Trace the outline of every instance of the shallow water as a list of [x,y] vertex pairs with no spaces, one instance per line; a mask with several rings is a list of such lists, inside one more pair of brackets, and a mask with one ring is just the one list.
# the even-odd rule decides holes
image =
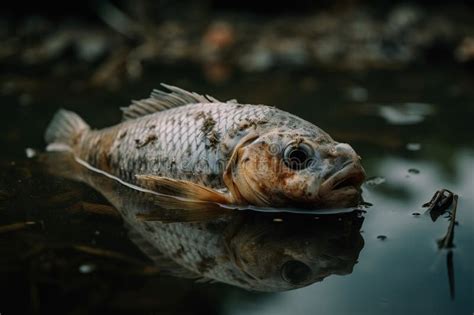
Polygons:
[[[472,142],[474,101],[474,78],[462,70],[430,69],[414,69],[407,71],[373,72],[368,74],[277,72],[267,75],[242,75],[221,86],[208,86],[202,78],[187,69],[172,69],[157,70],[157,75],[132,84],[118,92],[96,91],[78,92],[66,87],[65,82],[54,82],[29,91],[25,103],[25,93],[7,93],[2,96],[1,134],[0,225],[11,227],[0,231],[0,267],[3,293],[0,299],[0,313],[29,311],[45,313],[58,310],[64,313],[111,310],[116,312],[238,314],[378,314],[382,313],[469,314],[474,310],[474,197],[474,146]],[[105,198],[86,185],[48,175],[34,160],[25,158],[25,148],[43,149],[42,133],[55,110],[64,107],[79,112],[92,126],[101,127],[119,122],[119,107],[127,105],[129,99],[145,97],[160,82],[165,82],[212,95],[220,99],[236,98],[241,102],[270,104],[298,115],[322,127],[337,140],[349,142],[363,158],[363,164],[371,180],[364,187],[364,199],[374,205],[367,210],[361,231],[365,243],[351,274],[332,275],[307,287],[280,293],[255,293],[224,284],[197,283],[189,280],[160,275],[134,245],[128,240],[120,219],[111,213]],[[421,206],[441,187],[459,194],[453,250],[439,249],[436,242],[447,233],[449,221],[444,214],[434,222]],[[35,222],[30,224],[10,225],[22,222]]]

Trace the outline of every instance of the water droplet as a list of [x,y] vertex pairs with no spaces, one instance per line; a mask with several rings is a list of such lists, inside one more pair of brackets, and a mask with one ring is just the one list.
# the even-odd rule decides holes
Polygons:
[[419,174],[420,172],[419,170],[414,168],[411,168],[407,171],[411,174]]
[[377,239],[382,240],[382,241],[387,239],[387,236],[383,235],[379,235],[378,234]]
[[82,274],[87,274],[93,272],[95,269],[95,265],[91,264],[84,264],[80,266],[79,267],[79,272],[84,273]]
[[366,180],[365,184],[368,186],[376,186],[381,184],[385,182],[387,180],[383,177],[379,176],[374,176],[376,177],[371,177]]
[[417,143],[407,143],[406,145],[406,149],[410,151],[419,151],[421,148],[421,144]]

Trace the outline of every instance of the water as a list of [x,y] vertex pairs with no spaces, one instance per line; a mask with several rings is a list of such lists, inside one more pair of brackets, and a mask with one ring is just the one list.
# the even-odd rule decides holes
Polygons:
[[[472,119],[474,108],[474,78],[462,70],[436,69],[413,69],[409,71],[374,72],[363,74],[291,72],[277,71],[268,75],[241,75],[220,86],[209,85],[191,68],[156,70],[157,75],[148,77],[116,92],[94,90],[84,91],[72,89],[63,81],[53,81],[43,84],[19,86],[16,91],[2,95],[0,182],[0,226],[10,226],[10,231],[0,229],[0,264],[2,291],[0,298],[0,313],[47,312],[75,313],[110,311],[126,313],[287,314],[400,314],[471,314],[474,309],[474,221],[472,192],[474,187],[474,152]],[[106,198],[84,184],[51,176],[33,160],[26,157],[26,149],[43,150],[42,134],[56,108],[63,107],[79,112],[92,126],[101,127],[117,123],[121,117],[118,107],[127,105],[129,99],[139,99],[161,82],[165,82],[212,95],[220,99],[236,98],[242,102],[270,104],[291,112],[317,124],[338,140],[351,143],[361,156],[368,175],[378,180],[364,187],[364,199],[373,204],[364,215],[360,234],[365,242],[351,273],[344,275],[330,275],[323,280],[300,289],[276,293],[256,293],[225,284],[196,283],[190,280],[162,275],[130,241],[120,219],[112,212]],[[439,249],[436,242],[447,233],[449,221],[444,214],[434,222],[421,206],[441,187],[459,194],[453,250]]]

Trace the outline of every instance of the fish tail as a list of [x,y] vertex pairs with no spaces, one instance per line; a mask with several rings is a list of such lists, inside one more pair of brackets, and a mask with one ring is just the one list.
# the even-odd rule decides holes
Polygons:
[[55,115],[49,125],[45,133],[45,140],[47,144],[46,151],[72,151],[73,148],[79,137],[86,131],[90,129],[89,125],[78,115],[71,111],[60,109]]

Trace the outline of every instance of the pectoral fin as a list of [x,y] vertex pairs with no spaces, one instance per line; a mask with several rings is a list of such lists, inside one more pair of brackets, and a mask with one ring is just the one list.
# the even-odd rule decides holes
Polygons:
[[[160,194],[159,200],[161,200],[160,206],[170,210],[192,210],[191,213],[181,212],[181,215],[186,217],[190,214],[192,218],[187,218],[191,221],[202,219],[209,219],[226,213],[229,209],[220,206],[220,204],[230,204],[232,200],[230,194],[226,194],[215,190],[189,181],[181,180],[177,180],[169,178],[151,175],[136,175],[137,180],[139,185],[154,192]],[[151,213],[147,214],[141,214],[139,218],[145,220],[154,220],[157,213]],[[161,211],[157,211],[160,215],[157,217],[161,217]]]
[[203,201],[227,204],[231,203],[231,199],[230,195],[223,193],[196,183],[184,180],[177,180],[165,177],[150,175],[136,175],[139,184],[146,188],[159,193],[196,201]]

